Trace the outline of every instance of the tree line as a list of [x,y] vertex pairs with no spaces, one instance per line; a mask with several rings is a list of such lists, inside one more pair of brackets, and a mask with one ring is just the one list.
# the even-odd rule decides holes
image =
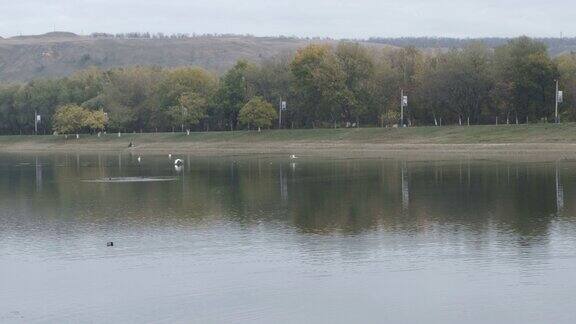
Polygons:
[[556,79],[565,93],[561,109],[562,120],[575,120],[576,113],[576,55],[572,53],[550,58],[544,43],[523,36],[493,49],[481,43],[473,43],[461,49],[432,53],[420,51],[413,47],[384,49],[345,41],[334,44],[311,44],[290,55],[282,55],[257,63],[239,61],[221,76],[197,67],[165,68],[144,66],[117,68],[105,71],[93,68],[80,71],[69,77],[58,79],[40,79],[21,84],[0,84],[0,134],[33,134],[36,113],[42,117],[38,128],[41,133],[63,133],[105,130],[127,132],[156,132],[192,130],[225,130],[278,127],[277,112],[281,101],[287,101],[287,109],[282,112],[282,128],[299,128],[370,126],[389,127],[399,123],[401,89],[408,97],[404,123],[412,126],[425,125],[517,123],[551,122],[554,117]]
[[[369,42],[378,43],[402,47],[414,46],[418,48],[462,48],[473,42],[481,42],[487,46],[493,48],[507,44],[510,39],[502,37],[487,37],[470,39],[466,38],[434,37],[407,37],[391,38],[373,37],[368,39]],[[543,43],[550,48],[548,48],[549,52],[554,53],[559,53],[566,49],[573,49],[576,45],[576,37],[539,37],[533,39]]]

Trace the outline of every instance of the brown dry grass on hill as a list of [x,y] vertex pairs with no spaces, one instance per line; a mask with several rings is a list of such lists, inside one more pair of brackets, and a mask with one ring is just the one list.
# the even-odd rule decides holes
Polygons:
[[[239,59],[243,59],[255,62],[278,55],[292,53],[311,42],[336,42],[328,40],[311,40],[281,37],[223,36],[202,36],[183,38],[126,38],[81,36],[64,32],[55,32],[42,35],[14,37],[0,40],[0,81],[26,81],[36,78],[50,78],[67,76],[78,70],[95,66],[103,69],[139,65],[150,65],[166,67],[189,66],[199,66],[220,73],[228,69]],[[380,44],[371,44],[372,47],[385,48],[389,46]]]

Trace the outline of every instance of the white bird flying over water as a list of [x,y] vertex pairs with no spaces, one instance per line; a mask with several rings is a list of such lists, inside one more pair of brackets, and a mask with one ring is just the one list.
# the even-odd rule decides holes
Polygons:
[[290,154],[290,159],[297,159],[298,157],[293,154],[291,156]]

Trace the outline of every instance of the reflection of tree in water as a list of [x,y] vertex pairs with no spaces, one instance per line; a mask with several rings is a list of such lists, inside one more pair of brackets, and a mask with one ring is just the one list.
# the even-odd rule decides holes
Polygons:
[[[175,171],[165,158],[147,157],[140,166],[129,155],[50,155],[38,157],[38,165],[34,156],[2,156],[2,164],[12,166],[1,169],[0,202],[4,205],[19,205],[23,212],[55,218],[88,220],[92,222],[117,222],[121,219],[137,226],[160,226],[165,223],[192,224],[209,221],[233,222],[244,226],[284,224],[304,233],[359,233],[376,230],[393,233],[422,233],[435,232],[447,235],[464,231],[476,235],[493,231],[513,236],[520,245],[548,239],[551,223],[558,217],[571,218],[574,205],[569,199],[575,174],[570,168],[557,168],[556,164],[476,162],[464,161],[442,162],[418,162],[339,160],[300,160],[293,169],[285,159],[260,157],[240,158],[210,158],[193,160],[179,175],[179,183],[163,183],[112,185],[83,184],[77,179],[92,179],[110,176],[169,175]],[[30,161],[30,166],[16,167],[20,161]]]
[[470,168],[470,181],[461,182],[460,170],[447,166],[443,167],[443,174],[441,184],[431,184],[429,180],[432,166],[425,166],[412,172],[413,197],[411,214],[418,218],[423,216],[430,222],[449,226],[465,228],[476,232],[485,232],[495,225],[499,231],[515,233],[519,239],[528,241],[546,237],[555,208],[554,201],[554,183],[550,181],[549,171],[541,165],[532,165],[522,164],[511,166],[499,163],[471,163]]

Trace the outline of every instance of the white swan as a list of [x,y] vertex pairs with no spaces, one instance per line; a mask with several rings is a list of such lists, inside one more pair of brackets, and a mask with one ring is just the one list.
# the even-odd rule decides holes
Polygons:
[[298,159],[298,157],[293,154],[291,156],[290,154],[290,159]]
[[141,161],[141,157],[139,155],[137,159],[138,163],[142,162]]

